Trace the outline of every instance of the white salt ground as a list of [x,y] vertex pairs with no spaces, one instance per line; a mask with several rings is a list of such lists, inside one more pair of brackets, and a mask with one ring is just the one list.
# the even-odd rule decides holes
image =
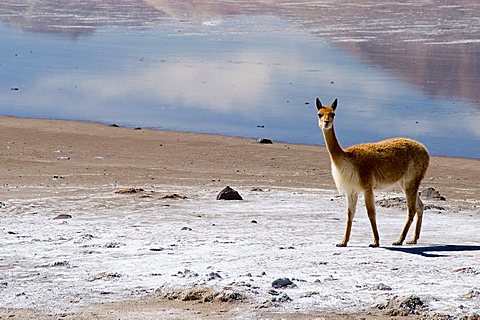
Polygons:
[[[478,211],[426,210],[420,244],[413,246],[394,247],[390,245],[397,238],[405,219],[405,212],[397,208],[376,208],[382,248],[368,248],[371,238],[370,226],[360,199],[351,240],[347,248],[334,247],[344,234],[345,198],[331,191],[306,189],[272,189],[261,192],[238,188],[245,201],[216,201],[217,190],[209,189],[199,191],[191,187],[157,186],[154,193],[146,192],[140,195],[117,195],[110,188],[94,194],[93,190],[72,190],[74,196],[5,201],[6,207],[0,209],[0,307],[15,308],[37,308],[50,312],[71,312],[90,304],[145,296],[160,288],[189,288],[200,285],[220,289],[226,288],[243,293],[258,307],[271,299],[272,280],[289,277],[298,287],[276,290],[288,295],[293,301],[280,304],[285,310],[332,310],[353,312],[366,310],[395,296],[418,295],[427,305],[429,311],[456,315],[480,312],[480,295],[474,296],[480,289],[480,216]],[[161,199],[160,195],[173,192],[185,195],[188,199]],[[70,214],[72,219],[53,219],[60,214]]]

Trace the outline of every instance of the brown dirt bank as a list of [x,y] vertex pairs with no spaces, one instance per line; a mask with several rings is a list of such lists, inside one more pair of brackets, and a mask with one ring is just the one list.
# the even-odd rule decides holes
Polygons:
[[[57,186],[82,187],[121,185],[136,186],[162,184],[189,185],[209,185],[280,186],[318,188],[335,188],[330,173],[330,160],[324,147],[278,143],[267,145],[258,144],[252,139],[229,137],[214,135],[111,127],[94,123],[0,117],[0,159],[2,163],[0,174],[3,186],[1,193],[2,197],[30,196],[31,192],[53,192]],[[442,157],[432,157],[430,167],[422,187],[434,187],[449,199],[461,202],[467,200],[480,200],[477,183],[480,179],[480,160]]]

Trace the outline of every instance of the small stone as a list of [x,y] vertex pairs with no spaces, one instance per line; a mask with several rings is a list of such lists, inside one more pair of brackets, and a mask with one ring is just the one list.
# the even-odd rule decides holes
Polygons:
[[269,294],[274,296],[278,296],[280,293],[274,289],[270,289],[268,292]]
[[425,198],[430,199],[437,200],[446,201],[446,198],[439,193],[436,189],[432,187],[428,187],[428,188],[423,189],[420,193],[421,196]]
[[192,231],[192,228],[188,227],[184,227],[180,230],[185,231]]
[[292,282],[289,278],[280,278],[275,280],[272,283],[272,287],[276,289],[281,288],[295,288],[298,286]]
[[251,223],[257,224],[258,222],[256,220],[252,220]]
[[281,303],[293,301],[292,300],[286,293],[283,293],[281,296],[272,298],[272,301],[275,302],[279,302]]
[[391,291],[392,289],[391,287],[382,283],[377,283],[379,284],[375,284],[371,286],[371,289],[374,290],[387,291]]
[[243,199],[237,191],[227,186],[227,187],[220,191],[218,194],[216,199],[219,200],[243,200]]
[[120,126],[114,123],[109,126],[112,127],[118,128]]
[[126,189],[121,189],[114,192],[116,194],[134,194],[142,192],[146,191],[145,190],[141,188],[124,188]]
[[220,274],[216,272],[209,272],[211,273],[207,274],[208,278],[207,281],[216,280],[216,279],[220,279],[222,278]]
[[188,199],[188,197],[180,195],[178,194],[174,193],[172,194],[168,194],[161,197],[161,199]]
[[73,217],[69,214],[59,214],[59,215],[52,219],[55,219],[53,220],[66,219],[70,219]]
[[118,242],[116,242],[110,241],[112,242],[108,242],[103,246],[106,248],[119,248],[122,244]]
[[256,141],[257,143],[262,144],[273,144],[272,140],[271,139],[263,138],[258,138]]

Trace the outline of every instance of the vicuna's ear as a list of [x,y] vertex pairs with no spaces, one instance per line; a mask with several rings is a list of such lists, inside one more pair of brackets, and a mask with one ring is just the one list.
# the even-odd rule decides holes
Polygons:
[[321,102],[319,98],[317,96],[316,100],[316,104],[317,110],[318,110],[323,107]]
[[332,102],[331,106],[334,111],[337,107],[337,98]]

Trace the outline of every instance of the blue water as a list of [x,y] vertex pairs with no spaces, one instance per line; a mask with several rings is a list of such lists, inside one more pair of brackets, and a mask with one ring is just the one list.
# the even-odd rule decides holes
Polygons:
[[[21,117],[85,120],[129,126],[210,133],[258,138],[263,137],[286,142],[310,144],[324,144],[317,122],[314,100],[318,95],[325,105],[339,98],[336,121],[337,136],[343,146],[398,136],[414,138],[424,143],[432,154],[476,158],[480,157],[480,95],[463,97],[455,93],[448,95],[448,90],[431,93],[432,83],[422,86],[384,63],[375,64],[371,59],[344,45],[319,36],[302,28],[293,27],[279,17],[248,15],[212,20],[210,24],[186,25],[170,21],[145,26],[111,25],[96,27],[94,31],[78,36],[67,36],[53,32],[33,32],[0,24],[0,114]],[[444,76],[432,69],[432,81]]]

